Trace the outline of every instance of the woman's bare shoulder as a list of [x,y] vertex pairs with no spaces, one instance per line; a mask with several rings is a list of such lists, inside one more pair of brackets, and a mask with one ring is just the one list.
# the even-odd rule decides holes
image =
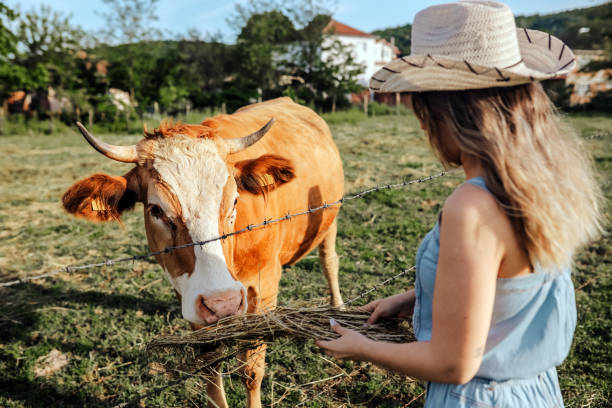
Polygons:
[[506,217],[502,209],[492,194],[476,186],[469,184],[463,184],[456,189],[446,200],[443,207],[443,213],[445,218],[454,217],[466,218],[466,221],[473,221],[492,220],[501,217]]
[[474,259],[481,264],[488,258],[490,262],[489,266],[497,272],[508,247],[508,243],[514,241],[512,227],[508,218],[493,196],[488,192],[474,185],[464,184],[456,189],[446,201],[443,207],[441,230],[440,253],[447,252],[451,247],[451,251],[458,251],[464,259]]

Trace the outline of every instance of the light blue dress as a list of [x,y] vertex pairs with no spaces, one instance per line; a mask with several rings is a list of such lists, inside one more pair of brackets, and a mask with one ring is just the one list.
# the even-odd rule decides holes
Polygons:
[[[425,407],[562,407],[563,403],[555,367],[560,365],[568,354],[576,324],[576,310],[573,285],[571,280],[569,267],[556,271],[544,270],[536,265],[534,273],[515,278],[497,280],[493,315],[481,365],[475,377],[465,385],[429,383]],[[416,266],[416,298],[413,321],[415,335],[418,341],[430,341],[432,332],[432,306],[440,240],[439,220],[422,242],[417,253]],[[475,177],[465,182],[489,192],[482,177]]]

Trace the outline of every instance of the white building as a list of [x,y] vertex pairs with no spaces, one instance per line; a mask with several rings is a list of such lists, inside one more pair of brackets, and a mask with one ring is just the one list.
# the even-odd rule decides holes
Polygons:
[[366,87],[368,86],[370,77],[382,66],[398,57],[399,53],[399,49],[393,44],[383,39],[376,36],[359,30],[332,19],[325,29],[325,32],[330,33],[331,40],[338,40],[344,45],[352,48],[355,62],[365,67],[364,71],[358,78],[359,84]]

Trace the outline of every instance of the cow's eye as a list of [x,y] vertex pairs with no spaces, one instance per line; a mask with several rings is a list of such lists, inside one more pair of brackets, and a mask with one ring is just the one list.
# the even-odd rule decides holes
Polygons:
[[176,231],[177,230],[177,226],[176,225],[172,220],[168,220],[168,223],[170,227],[173,231]]
[[157,205],[152,204],[152,205],[149,206],[149,211],[152,216],[158,218],[162,218],[164,214],[162,209]]
[[238,202],[238,198],[236,198],[233,205],[234,205],[234,208],[236,206]]

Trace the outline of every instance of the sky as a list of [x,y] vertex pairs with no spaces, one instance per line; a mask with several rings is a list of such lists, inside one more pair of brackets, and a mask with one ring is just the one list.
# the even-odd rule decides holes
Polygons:
[[[203,34],[213,34],[220,33],[224,42],[233,42],[237,32],[226,21],[233,11],[237,3],[246,3],[247,0],[160,0],[157,9],[160,20],[154,24],[168,34],[164,36],[168,38],[175,34],[185,34],[190,28],[196,28]],[[414,15],[420,10],[430,5],[449,2],[446,0],[386,0],[382,1],[364,0],[336,0],[334,19],[366,32],[401,25],[412,22]],[[105,11],[109,8],[100,0],[7,0],[8,5],[13,8],[18,7],[23,11],[45,4],[66,15],[71,15],[71,22],[88,31],[94,31],[102,27],[103,19],[96,12]],[[508,0],[504,2],[511,7],[515,15],[543,14],[576,8],[593,6],[606,2],[601,0]]]

